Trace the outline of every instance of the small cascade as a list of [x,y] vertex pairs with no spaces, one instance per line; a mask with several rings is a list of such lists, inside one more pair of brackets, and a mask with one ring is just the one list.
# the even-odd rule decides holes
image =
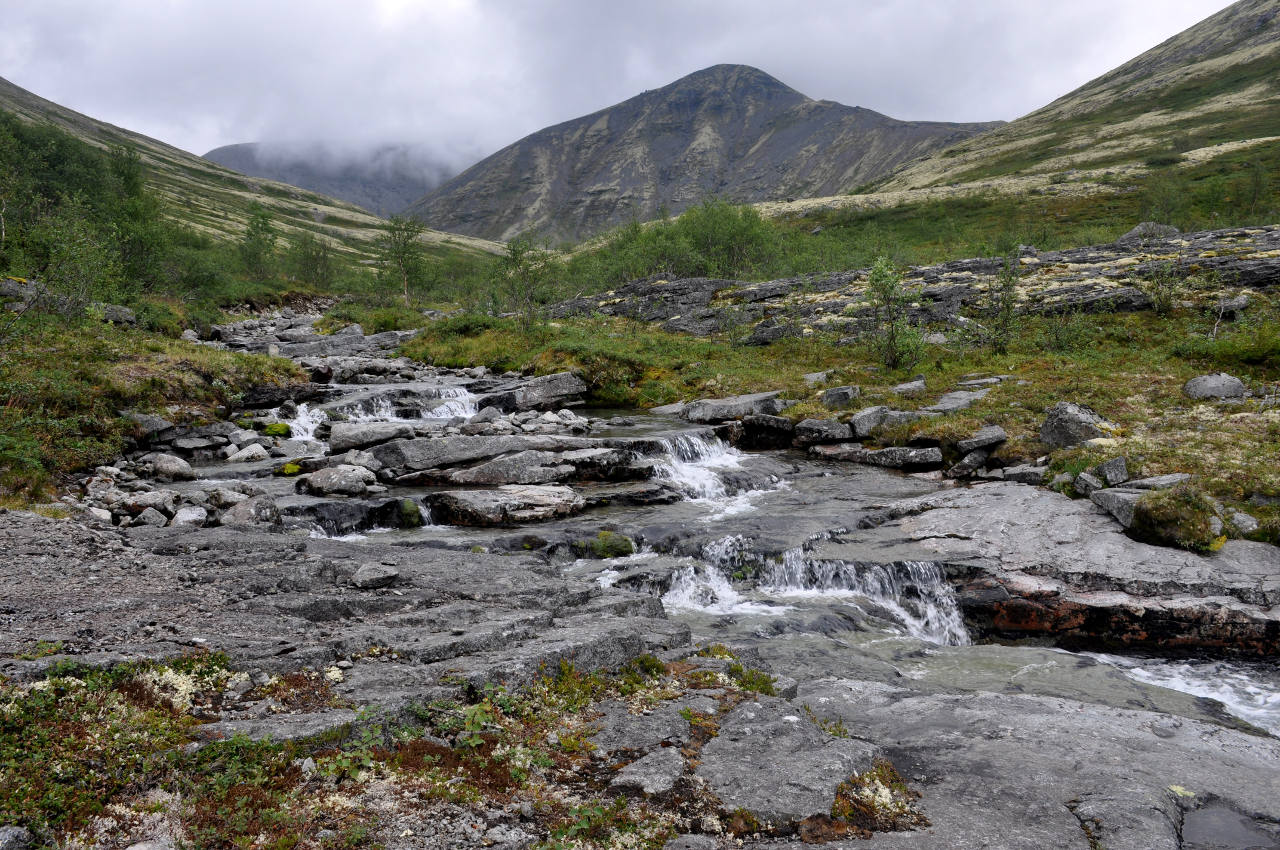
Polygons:
[[970,640],[952,590],[938,565],[932,562],[894,562],[886,564],[813,559],[801,548],[786,551],[781,560],[767,564],[760,578],[760,590],[781,596],[814,594],[831,595],[847,594],[865,598],[891,613],[913,637],[944,645],[968,645]]
[[670,484],[692,499],[713,499],[726,497],[730,492],[716,470],[738,469],[741,465],[743,454],[711,433],[679,434],[661,439],[667,451],[658,460],[656,478]]
[[[286,422],[290,427],[291,438],[301,440],[314,440],[317,426],[328,421],[328,414],[320,408],[312,409],[307,402],[298,403],[295,416]],[[274,416],[277,411],[273,411]]]
[[469,418],[478,413],[477,397],[465,388],[456,386],[446,386],[439,389],[439,398],[442,402],[435,407],[423,412],[424,418],[447,418],[460,417]]
[[728,576],[717,566],[710,564],[691,564],[677,570],[673,575],[670,589],[660,599],[668,610],[688,610],[720,615],[736,614],[779,615],[791,610],[787,606],[751,601],[743,597],[733,586]]
[[389,398],[382,396],[363,400],[356,404],[340,408],[339,412],[346,416],[348,421],[355,422],[407,422],[411,420],[401,416],[397,413]]

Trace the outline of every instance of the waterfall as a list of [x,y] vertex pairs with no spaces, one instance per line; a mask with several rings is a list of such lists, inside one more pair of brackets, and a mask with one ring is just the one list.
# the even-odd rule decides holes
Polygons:
[[666,451],[658,458],[656,478],[673,486],[690,498],[697,499],[723,498],[728,495],[728,489],[716,470],[740,468],[743,454],[711,434],[695,433],[664,437],[661,441]]
[[424,411],[423,416],[434,418],[472,417],[478,412],[477,397],[465,388],[453,386],[440,387],[438,398],[443,402],[435,407]]
[[967,645],[970,640],[952,590],[937,563],[912,561],[884,563],[853,562],[812,558],[801,548],[786,551],[781,560],[768,563],[760,577],[760,590],[782,596],[815,593],[826,595],[847,594],[868,599],[892,614],[913,637],[944,645]]
[[[286,422],[290,427],[291,439],[306,440],[315,440],[315,431],[318,425],[328,420],[328,414],[320,408],[312,409],[308,403],[304,402],[297,405],[295,416]],[[273,415],[278,415],[278,411],[272,411]]]

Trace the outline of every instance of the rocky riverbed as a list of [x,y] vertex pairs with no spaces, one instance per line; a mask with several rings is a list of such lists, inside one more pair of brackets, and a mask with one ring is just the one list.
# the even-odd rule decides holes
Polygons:
[[[314,334],[311,317],[284,316],[216,328],[215,343],[295,358],[312,383],[260,392],[233,421],[191,426],[139,415],[137,441],[125,458],[85,479],[70,522],[15,511],[0,514],[4,546],[0,674],[32,682],[60,660],[105,665],[202,649],[226,652],[247,683],[200,710],[205,741],[238,733],[292,740],[345,734],[370,706],[395,717],[433,699],[469,698],[493,684],[527,685],[565,660],[580,669],[615,668],[648,652],[669,664],[664,695],[641,712],[605,698],[582,710],[577,728],[595,747],[573,776],[577,790],[621,795],[665,813],[674,848],[781,847],[819,839],[840,847],[1280,848],[1280,677],[1274,664],[1280,631],[1280,559],[1274,546],[1234,539],[1208,557],[1134,541],[1105,506],[1042,489],[1043,469],[995,474],[982,463],[946,478],[941,458],[857,455],[858,422],[791,426],[776,393],[655,412],[584,411],[579,379],[437,369],[391,357],[403,334]],[[380,840],[387,847],[530,846],[541,827],[490,802],[477,808],[425,806],[385,815]],[[863,837],[831,818],[851,776],[868,783],[883,759],[907,784],[901,816]],[[305,668],[328,680],[338,700],[321,705],[282,703],[254,686]],[[734,686],[713,644],[772,674],[772,695]],[[155,824],[132,827],[107,847],[164,838]],[[963,448],[964,458],[994,443],[988,433]]]

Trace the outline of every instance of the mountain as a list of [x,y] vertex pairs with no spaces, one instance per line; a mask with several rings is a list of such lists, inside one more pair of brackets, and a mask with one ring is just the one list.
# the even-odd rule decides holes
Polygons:
[[[46,100],[0,77],[0,107],[25,120],[52,124],[99,148],[120,145],[136,149],[148,169],[147,182],[165,202],[168,214],[193,228],[226,239],[237,239],[245,228],[251,203],[257,202],[269,209],[286,239],[291,232],[306,231],[328,237],[339,248],[359,255],[368,254],[374,240],[382,233],[383,220],[352,204],[280,182],[248,177],[155,139],[94,119]],[[501,246],[465,237],[429,232],[426,241],[469,251],[499,251]]]
[[296,144],[244,143],[219,147],[204,154],[204,158],[246,175],[261,177],[304,188],[346,201],[383,216],[399,213],[416,200],[457,173],[457,169],[437,160],[427,152],[404,145],[384,145],[365,151],[340,151],[320,143]]
[[899,171],[877,189],[898,190],[963,183],[1009,175],[1045,174],[1137,164],[1159,157],[1172,158],[1188,151],[1229,143],[1234,146],[1280,135],[1280,0],[1242,0],[1040,109],[977,138],[942,150]]
[[495,153],[423,197],[407,211],[432,227],[504,241],[528,230],[553,239],[583,239],[634,217],[653,218],[664,209],[676,213],[710,195],[746,202],[847,191],[881,177],[910,160],[997,126],[993,123],[971,124],[899,121],[867,109],[810,99],[754,67],[720,64],[586,116],[538,131]]

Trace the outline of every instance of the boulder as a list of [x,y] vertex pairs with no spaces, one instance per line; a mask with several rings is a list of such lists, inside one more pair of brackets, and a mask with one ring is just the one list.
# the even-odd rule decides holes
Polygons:
[[376,482],[376,476],[369,470],[359,466],[341,464],[337,466],[318,470],[301,481],[306,490],[314,495],[331,495],[364,496],[369,485]]
[[534,378],[480,397],[478,403],[484,406],[493,406],[505,411],[545,410],[559,408],[576,401],[588,390],[586,383],[579,377],[568,371]]
[[196,476],[194,471],[187,461],[172,454],[156,453],[148,457],[146,461],[150,464],[152,477],[156,480],[165,483],[182,480],[194,480]]
[[1240,379],[1225,373],[1216,373],[1194,377],[1187,381],[1182,388],[1182,392],[1186,397],[1196,400],[1244,398],[1245,386]]
[[849,423],[854,439],[866,439],[874,430],[882,425],[890,409],[884,406],[874,406],[859,411],[850,418]]
[[747,449],[767,449],[784,448],[791,445],[795,429],[795,423],[783,417],[764,414],[752,414],[744,417],[741,421],[744,431],[740,446]]
[[1040,430],[1041,441],[1054,448],[1061,448],[1073,446],[1094,438],[1107,437],[1114,427],[1089,407],[1070,402],[1060,401],[1049,410]]
[[991,452],[984,448],[979,448],[968,453],[956,464],[947,471],[946,475],[951,478],[960,478],[972,475],[984,466]]
[[400,574],[396,566],[378,563],[368,563],[358,568],[351,579],[351,584],[360,589],[375,589],[387,587],[394,583]]
[[459,490],[438,492],[429,497],[433,514],[446,524],[470,526],[498,526],[546,520],[578,513],[585,507],[585,499],[569,487],[552,485],[506,485],[490,490]]
[[123,417],[133,422],[136,427],[134,432],[138,439],[147,442],[155,440],[158,435],[174,427],[173,423],[159,416],[131,411],[122,412]]
[[281,516],[278,506],[271,498],[263,496],[256,496],[234,505],[223,513],[221,520],[223,526],[245,528],[278,527],[281,523]]
[[162,513],[154,508],[148,507],[132,519],[132,526],[143,525],[155,527],[163,527],[167,525],[169,521],[167,517]]
[[0,826],[0,850],[27,850],[34,845],[35,838],[30,831],[23,827],[15,826]]
[[1043,484],[1048,474],[1048,467],[1032,465],[1021,465],[1003,469],[1003,480],[1038,486]]
[[736,396],[718,399],[702,399],[689,403],[680,411],[680,415],[688,421],[698,423],[707,423],[738,419],[754,414],[776,415],[782,412],[787,405],[780,398],[780,390]]
[[1093,470],[1093,474],[1103,481],[1107,487],[1115,487],[1128,481],[1129,477],[1127,466],[1127,459],[1122,455],[1100,464]]
[[992,425],[981,428],[970,437],[956,442],[957,451],[963,454],[967,454],[976,450],[993,446],[1006,441],[1008,436],[1003,428],[997,425]]
[[227,463],[250,463],[264,461],[270,459],[270,454],[262,445],[253,444],[240,449],[227,458]]
[[173,516],[172,525],[176,527],[186,526],[189,527],[203,527],[208,518],[208,513],[206,509],[202,507],[191,505],[187,505],[178,509]]
[[927,390],[925,379],[924,375],[918,375],[910,381],[895,386],[891,389],[896,394],[908,397],[918,396],[924,394]]
[[821,398],[822,404],[828,408],[835,409],[847,407],[860,396],[860,387],[849,385],[826,389]]
[[1089,497],[1094,492],[1105,488],[1106,484],[1098,477],[1088,472],[1081,472],[1075,478],[1073,482],[1073,487],[1077,493],[1085,497]]
[[408,439],[414,436],[413,425],[406,423],[382,422],[333,422],[328,440],[331,454],[337,454],[353,449],[360,449],[397,439]]
[[1143,221],[1115,241],[1121,244],[1138,244],[1150,240],[1171,238],[1180,234],[1179,228],[1173,226],[1150,221]]
[[841,423],[833,419],[805,419],[795,425],[794,434],[795,445],[803,447],[816,444],[846,441],[852,439],[852,431],[849,425]]
[[180,495],[175,491],[162,489],[128,494],[121,504],[125,511],[132,515],[138,515],[149,509],[154,509],[166,517],[172,517],[180,500]]
[[937,469],[943,465],[943,456],[940,448],[935,447],[919,448],[896,446],[876,450],[866,449],[857,444],[837,444],[835,445],[817,445],[810,448],[810,453],[825,459],[847,461],[898,469]]
[[666,793],[672,790],[686,769],[686,762],[678,747],[659,747],[647,755],[627,765],[615,775],[610,784],[611,788],[623,791],[638,791],[647,796]]
[[1109,513],[1126,529],[1132,526],[1137,505],[1142,495],[1141,491],[1117,488],[1098,489],[1089,495],[1091,501]]
[[970,407],[989,393],[989,388],[973,390],[956,390],[945,394],[935,403],[922,408],[922,412],[944,415],[966,409]]
[[1130,489],[1149,490],[1169,489],[1191,479],[1191,475],[1184,473],[1172,473],[1133,480],[1126,482],[1126,487]]

